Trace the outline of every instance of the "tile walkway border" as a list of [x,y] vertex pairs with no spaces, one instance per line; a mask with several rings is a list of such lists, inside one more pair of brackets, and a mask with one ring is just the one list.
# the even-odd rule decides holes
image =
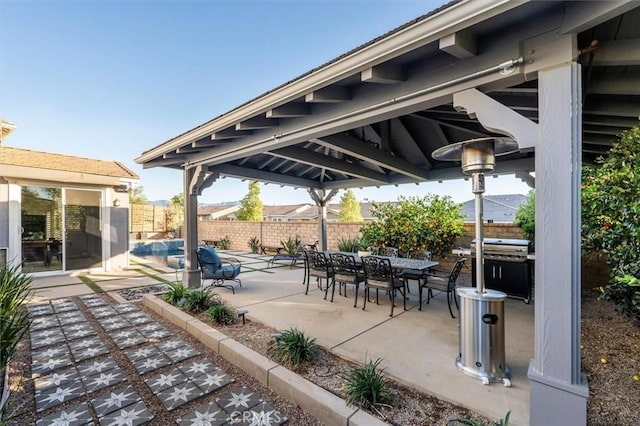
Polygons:
[[383,421],[357,408],[349,407],[344,400],[308,380],[250,349],[154,295],[145,295],[142,300],[144,305],[174,324],[188,332],[212,350],[243,370],[275,392],[297,404],[320,421],[327,424],[354,426],[360,425],[364,426],[387,425]]

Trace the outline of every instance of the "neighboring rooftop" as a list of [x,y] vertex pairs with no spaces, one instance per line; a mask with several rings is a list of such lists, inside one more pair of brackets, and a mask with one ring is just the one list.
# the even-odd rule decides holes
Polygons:
[[[483,199],[483,217],[485,221],[502,222],[510,223],[514,222],[515,215],[521,205],[526,202],[527,196],[520,194],[510,194],[508,195],[486,195]],[[463,203],[461,212],[466,216],[465,222],[475,222],[475,202],[473,199]]]

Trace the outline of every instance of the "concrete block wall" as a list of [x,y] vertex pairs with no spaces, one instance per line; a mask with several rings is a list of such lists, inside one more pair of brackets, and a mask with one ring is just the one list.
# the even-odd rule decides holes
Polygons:
[[[231,242],[231,249],[249,252],[248,242],[251,237],[257,236],[265,246],[280,246],[280,241],[299,235],[302,243],[312,243],[319,239],[319,225],[315,222],[255,222],[233,221],[198,221],[198,228],[199,239],[217,239],[228,236]],[[609,279],[609,271],[604,257],[593,255],[585,255],[583,259],[582,279],[584,288],[592,288],[607,284]],[[362,223],[329,222],[328,226],[328,250],[337,250],[339,238],[348,238],[359,236]],[[523,239],[523,231],[512,223],[486,223],[484,229],[484,237],[489,238],[498,238]],[[470,247],[471,242],[475,237],[475,227],[473,223],[464,223],[464,235],[456,241],[455,247]],[[434,258],[441,263],[437,268],[445,271],[450,270],[457,259],[452,255],[445,258]],[[462,282],[471,283],[471,263],[467,260],[467,266],[461,273]]]

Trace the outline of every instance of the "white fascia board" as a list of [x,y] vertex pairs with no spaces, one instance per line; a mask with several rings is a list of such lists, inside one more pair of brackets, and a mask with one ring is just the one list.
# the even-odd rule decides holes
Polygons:
[[102,176],[92,174],[46,169],[2,164],[2,171],[3,175],[7,180],[24,181],[35,181],[65,184],[98,185],[107,187],[117,186],[121,184],[122,179],[118,177]]
[[184,133],[148,151],[135,159],[135,163],[144,163],[214,132],[227,128],[273,108],[300,97],[378,64],[435,41],[446,35],[460,30],[530,2],[532,0],[504,0],[487,2],[469,0],[458,3],[411,26],[396,32],[375,43],[361,49],[293,82],[262,96],[250,103],[227,113],[218,118]]

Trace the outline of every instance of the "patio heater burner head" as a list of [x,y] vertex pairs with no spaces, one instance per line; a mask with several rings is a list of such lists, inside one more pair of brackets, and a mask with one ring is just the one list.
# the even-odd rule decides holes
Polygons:
[[512,153],[518,151],[518,146],[516,142],[507,138],[490,137],[484,138],[473,139],[452,144],[439,148],[433,152],[432,157],[437,160],[444,161],[461,161],[462,171],[468,175],[472,175],[475,173],[484,173],[491,172],[495,166],[495,157]]

